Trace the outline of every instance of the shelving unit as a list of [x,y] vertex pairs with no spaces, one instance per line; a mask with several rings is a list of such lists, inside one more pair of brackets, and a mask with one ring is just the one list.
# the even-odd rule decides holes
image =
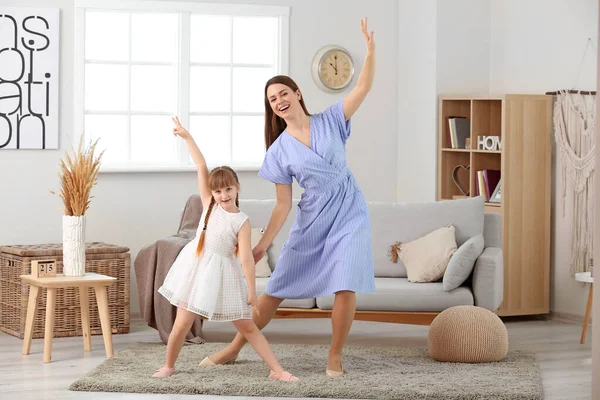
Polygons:
[[[438,200],[453,199],[464,195],[453,181],[453,170],[458,165],[465,166],[458,171],[458,181],[471,198],[476,196],[476,177],[479,170],[501,170],[501,203],[486,202],[485,210],[502,214],[504,270],[504,300],[498,312],[500,316],[543,314],[549,313],[550,221],[551,199],[552,109],[552,96],[512,94],[498,95],[467,95],[443,95],[439,97],[438,114]],[[469,118],[471,149],[452,148],[449,132],[448,117],[462,117]],[[477,140],[479,136],[499,136],[501,143],[501,150],[477,150]]]

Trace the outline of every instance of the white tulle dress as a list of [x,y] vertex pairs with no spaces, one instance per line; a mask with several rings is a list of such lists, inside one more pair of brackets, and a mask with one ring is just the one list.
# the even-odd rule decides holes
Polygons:
[[209,320],[216,321],[231,321],[241,319],[252,319],[252,311],[247,302],[248,296],[248,290],[241,267],[234,253],[237,242],[237,234],[248,216],[242,212],[232,213],[226,211],[217,203],[213,208],[209,218],[205,235],[203,251],[198,258],[195,253],[200,235],[204,226],[204,218],[208,208],[202,214],[195,238],[183,248],[174,262],[158,292],[176,306],[181,307],[205,317]]

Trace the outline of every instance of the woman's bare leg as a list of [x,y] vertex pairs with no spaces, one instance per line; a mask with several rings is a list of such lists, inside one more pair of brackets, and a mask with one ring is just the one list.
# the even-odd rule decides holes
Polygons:
[[[257,315],[256,310],[253,310],[253,320],[258,329],[261,330],[271,321],[283,299],[279,299],[263,293],[258,297],[258,304],[259,314]],[[239,331],[232,342],[227,347],[220,351],[209,356],[209,359],[216,364],[220,364],[236,357],[243,347],[247,342],[246,338]]]
[[332,340],[329,352],[328,365],[327,369],[335,371],[342,371],[342,366],[341,360],[343,347],[346,341],[354,319],[356,308],[356,294],[351,291],[341,291],[336,293],[331,317],[332,325]]

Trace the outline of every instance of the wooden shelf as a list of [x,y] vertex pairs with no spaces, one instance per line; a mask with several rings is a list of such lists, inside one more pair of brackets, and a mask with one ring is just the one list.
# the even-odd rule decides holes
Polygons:
[[[458,180],[470,197],[477,196],[476,183],[477,170],[500,170],[502,182],[502,203],[485,202],[485,212],[499,213],[502,217],[502,234],[504,269],[504,298],[497,315],[523,315],[544,314],[549,312],[551,181],[552,121],[552,96],[523,94],[451,94],[439,96],[438,119],[438,167],[437,198],[448,200],[463,194],[453,181],[453,172],[458,166]],[[470,121],[470,140],[472,149],[454,149],[450,147],[448,117],[467,117]],[[477,139],[481,136],[498,136],[501,142],[501,150],[477,150]]]
[[481,153],[498,154],[502,154],[502,151],[496,150],[471,150],[471,152],[476,153]]
[[456,195],[463,195],[463,194],[454,182],[452,174],[454,169],[457,168],[457,174],[459,182],[465,191],[469,191],[470,185],[470,160],[471,156],[469,152],[461,151],[451,151],[449,152],[442,152],[440,160],[443,170],[447,172],[442,180],[439,182],[443,198],[451,198]]
[[442,151],[447,152],[459,152],[468,153],[472,150],[466,149],[459,149],[447,148],[443,148]]
[[496,207],[501,207],[501,203],[496,203],[488,202],[484,202],[485,206]]
[[479,153],[498,154],[502,154],[502,151],[496,150],[481,150],[469,149],[465,149],[459,148],[461,149],[446,148],[442,148],[441,151],[446,152],[454,152],[475,153]]

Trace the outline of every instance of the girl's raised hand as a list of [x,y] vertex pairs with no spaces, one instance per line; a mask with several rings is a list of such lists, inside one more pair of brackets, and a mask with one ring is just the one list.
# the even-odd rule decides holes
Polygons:
[[182,138],[187,140],[187,139],[191,137],[191,135],[181,124],[178,118],[179,117],[173,117],[172,120],[174,124],[173,133],[175,136],[179,136]]

